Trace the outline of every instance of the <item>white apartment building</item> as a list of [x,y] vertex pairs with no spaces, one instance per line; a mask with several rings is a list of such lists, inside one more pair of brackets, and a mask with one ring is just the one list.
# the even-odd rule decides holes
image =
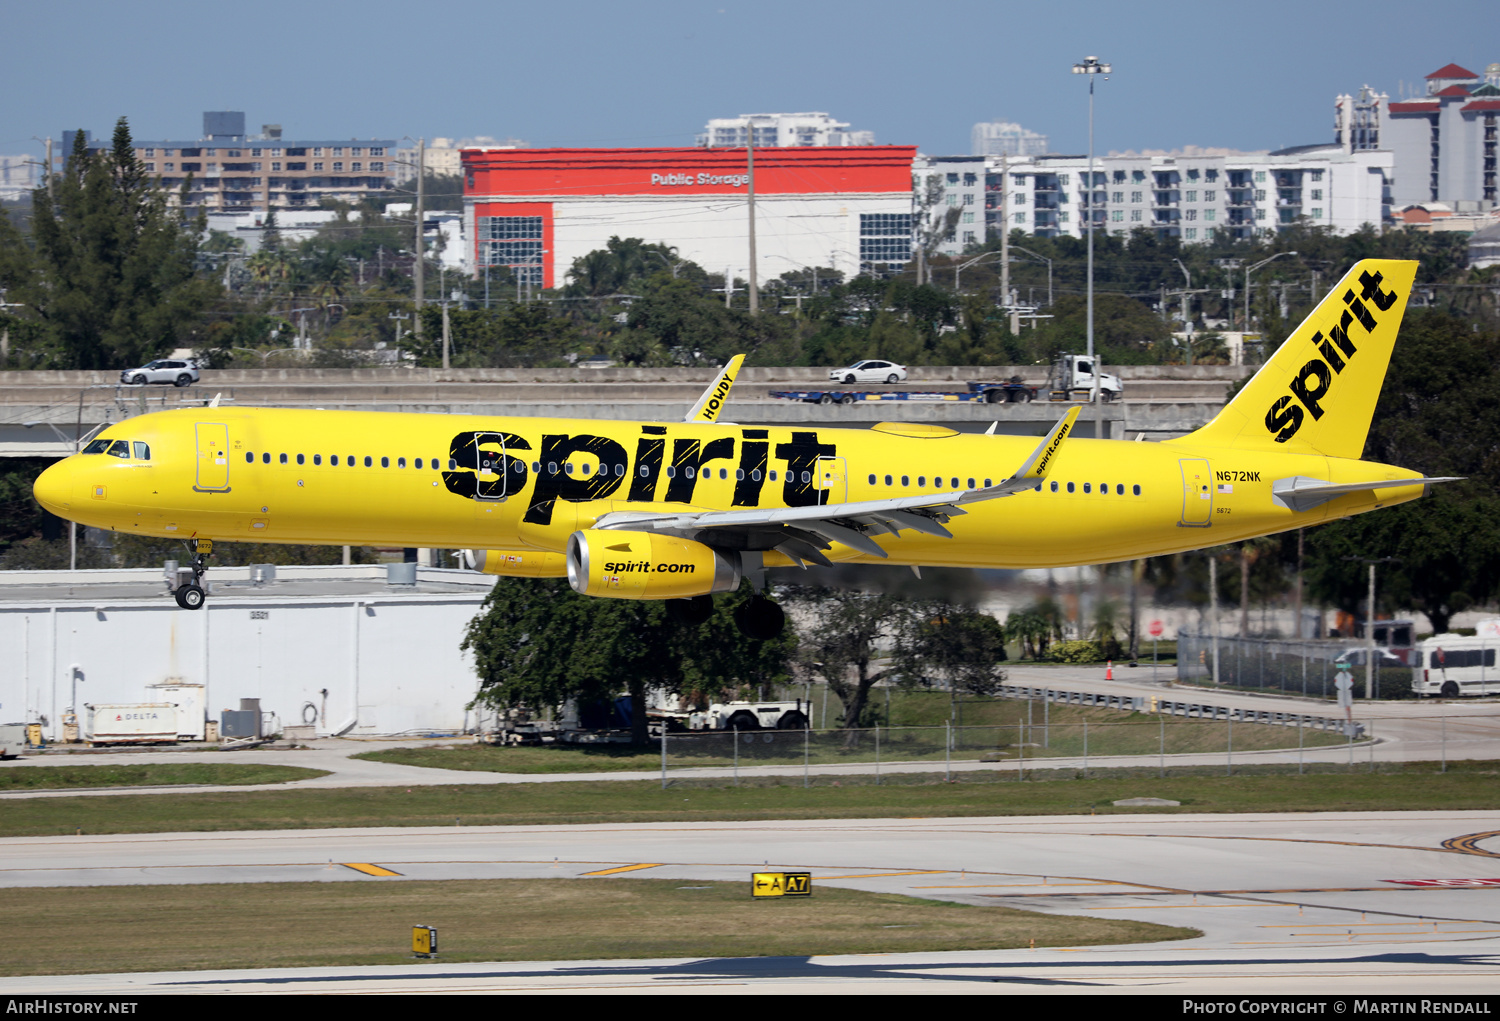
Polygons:
[[1369,223],[1379,225],[1390,217],[1389,178],[1393,159],[1390,150],[1343,151],[1340,147],[1325,145],[1229,156],[1095,156],[1092,182],[1088,182],[1087,156],[1050,156],[1010,159],[1004,176],[1000,157],[917,157],[914,169],[915,195],[922,196],[927,176],[940,173],[946,191],[939,206],[929,212],[929,222],[939,222],[949,208],[961,210],[949,240],[937,249],[942,254],[957,254],[1004,226],[1038,236],[1081,235],[1090,214],[1101,229],[1122,235],[1142,226],[1186,243],[1207,243],[1226,231],[1234,239],[1262,235],[1303,222],[1348,234]]
[[1392,193],[1396,210],[1416,203],[1443,202],[1458,213],[1482,212],[1497,207],[1496,163],[1500,132],[1500,63],[1489,64],[1483,76],[1451,63],[1426,76],[1426,95],[1393,101],[1365,85],[1356,96],[1342,95],[1335,100],[1335,143],[1349,153],[1381,147],[1394,153]]
[[747,145],[748,129],[753,126],[755,147],[867,146],[876,144],[874,133],[870,131],[851,131],[849,123],[836,121],[823,111],[798,113],[777,113],[743,114],[735,118],[711,119],[703,132],[696,136],[696,144],[701,147],[742,147]]
[[[527,142],[516,138],[496,139],[490,136],[476,136],[457,140],[446,137],[434,137],[425,146],[422,161],[428,175],[456,176],[462,173],[461,150],[468,148],[510,149],[527,148]],[[396,159],[393,165],[393,184],[400,186],[416,180],[418,154],[416,146],[396,149]]]
[[16,155],[12,156],[0,155],[0,201],[17,201],[39,185],[42,160],[30,155]]
[[1049,140],[1047,136],[1026,129],[1017,123],[998,120],[976,123],[971,131],[971,153],[982,156],[1041,156],[1049,152]]

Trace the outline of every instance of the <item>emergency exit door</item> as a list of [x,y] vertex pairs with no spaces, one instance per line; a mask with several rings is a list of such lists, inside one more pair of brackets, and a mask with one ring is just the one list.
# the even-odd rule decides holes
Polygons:
[[196,463],[195,490],[202,492],[228,492],[230,488],[228,478],[229,451],[228,447],[227,424],[217,423],[198,423],[196,427],[197,458]]
[[1183,490],[1183,506],[1179,527],[1210,527],[1213,511],[1213,484],[1210,462],[1205,459],[1179,459]]

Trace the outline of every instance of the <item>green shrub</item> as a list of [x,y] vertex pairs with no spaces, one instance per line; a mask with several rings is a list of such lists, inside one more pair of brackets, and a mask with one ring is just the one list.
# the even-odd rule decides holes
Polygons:
[[1082,664],[1102,662],[1105,658],[1099,642],[1090,640],[1055,641],[1048,649],[1046,659],[1053,662],[1073,664]]

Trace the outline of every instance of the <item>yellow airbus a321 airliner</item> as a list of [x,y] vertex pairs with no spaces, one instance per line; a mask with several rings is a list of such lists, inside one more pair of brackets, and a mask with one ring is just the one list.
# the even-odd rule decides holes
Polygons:
[[[745,575],[760,587],[764,568],[841,562],[1023,568],[1092,564],[1195,549],[1306,526],[1416,499],[1435,478],[1359,459],[1415,274],[1414,262],[1360,261],[1211,423],[1181,439],[1151,443],[1069,437],[1080,409],[1073,407],[1043,439],[967,434],[932,425],[880,424],[870,429],[748,427],[716,421],[743,356],[734,359],[682,423],[211,407],[146,414],[108,427],[82,451],[48,468],[35,483],[35,498],[57,516],[93,527],[193,542],[195,579],[177,589],[176,600],[188,610],[202,606],[205,557],[215,540],[467,548],[470,566],[498,576],[567,577],[577,592],[598,597],[671,600],[690,619],[707,614],[710,594],[735,589]],[[753,636],[775,634],[783,623],[779,606],[761,597],[747,604],[739,625]]]

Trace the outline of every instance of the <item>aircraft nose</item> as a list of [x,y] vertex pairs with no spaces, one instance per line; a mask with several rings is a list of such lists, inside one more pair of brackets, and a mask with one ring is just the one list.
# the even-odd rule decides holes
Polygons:
[[71,503],[73,499],[73,481],[75,465],[72,458],[67,458],[45,469],[34,482],[32,489],[34,498],[45,509],[56,516],[66,518],[70,517]]

